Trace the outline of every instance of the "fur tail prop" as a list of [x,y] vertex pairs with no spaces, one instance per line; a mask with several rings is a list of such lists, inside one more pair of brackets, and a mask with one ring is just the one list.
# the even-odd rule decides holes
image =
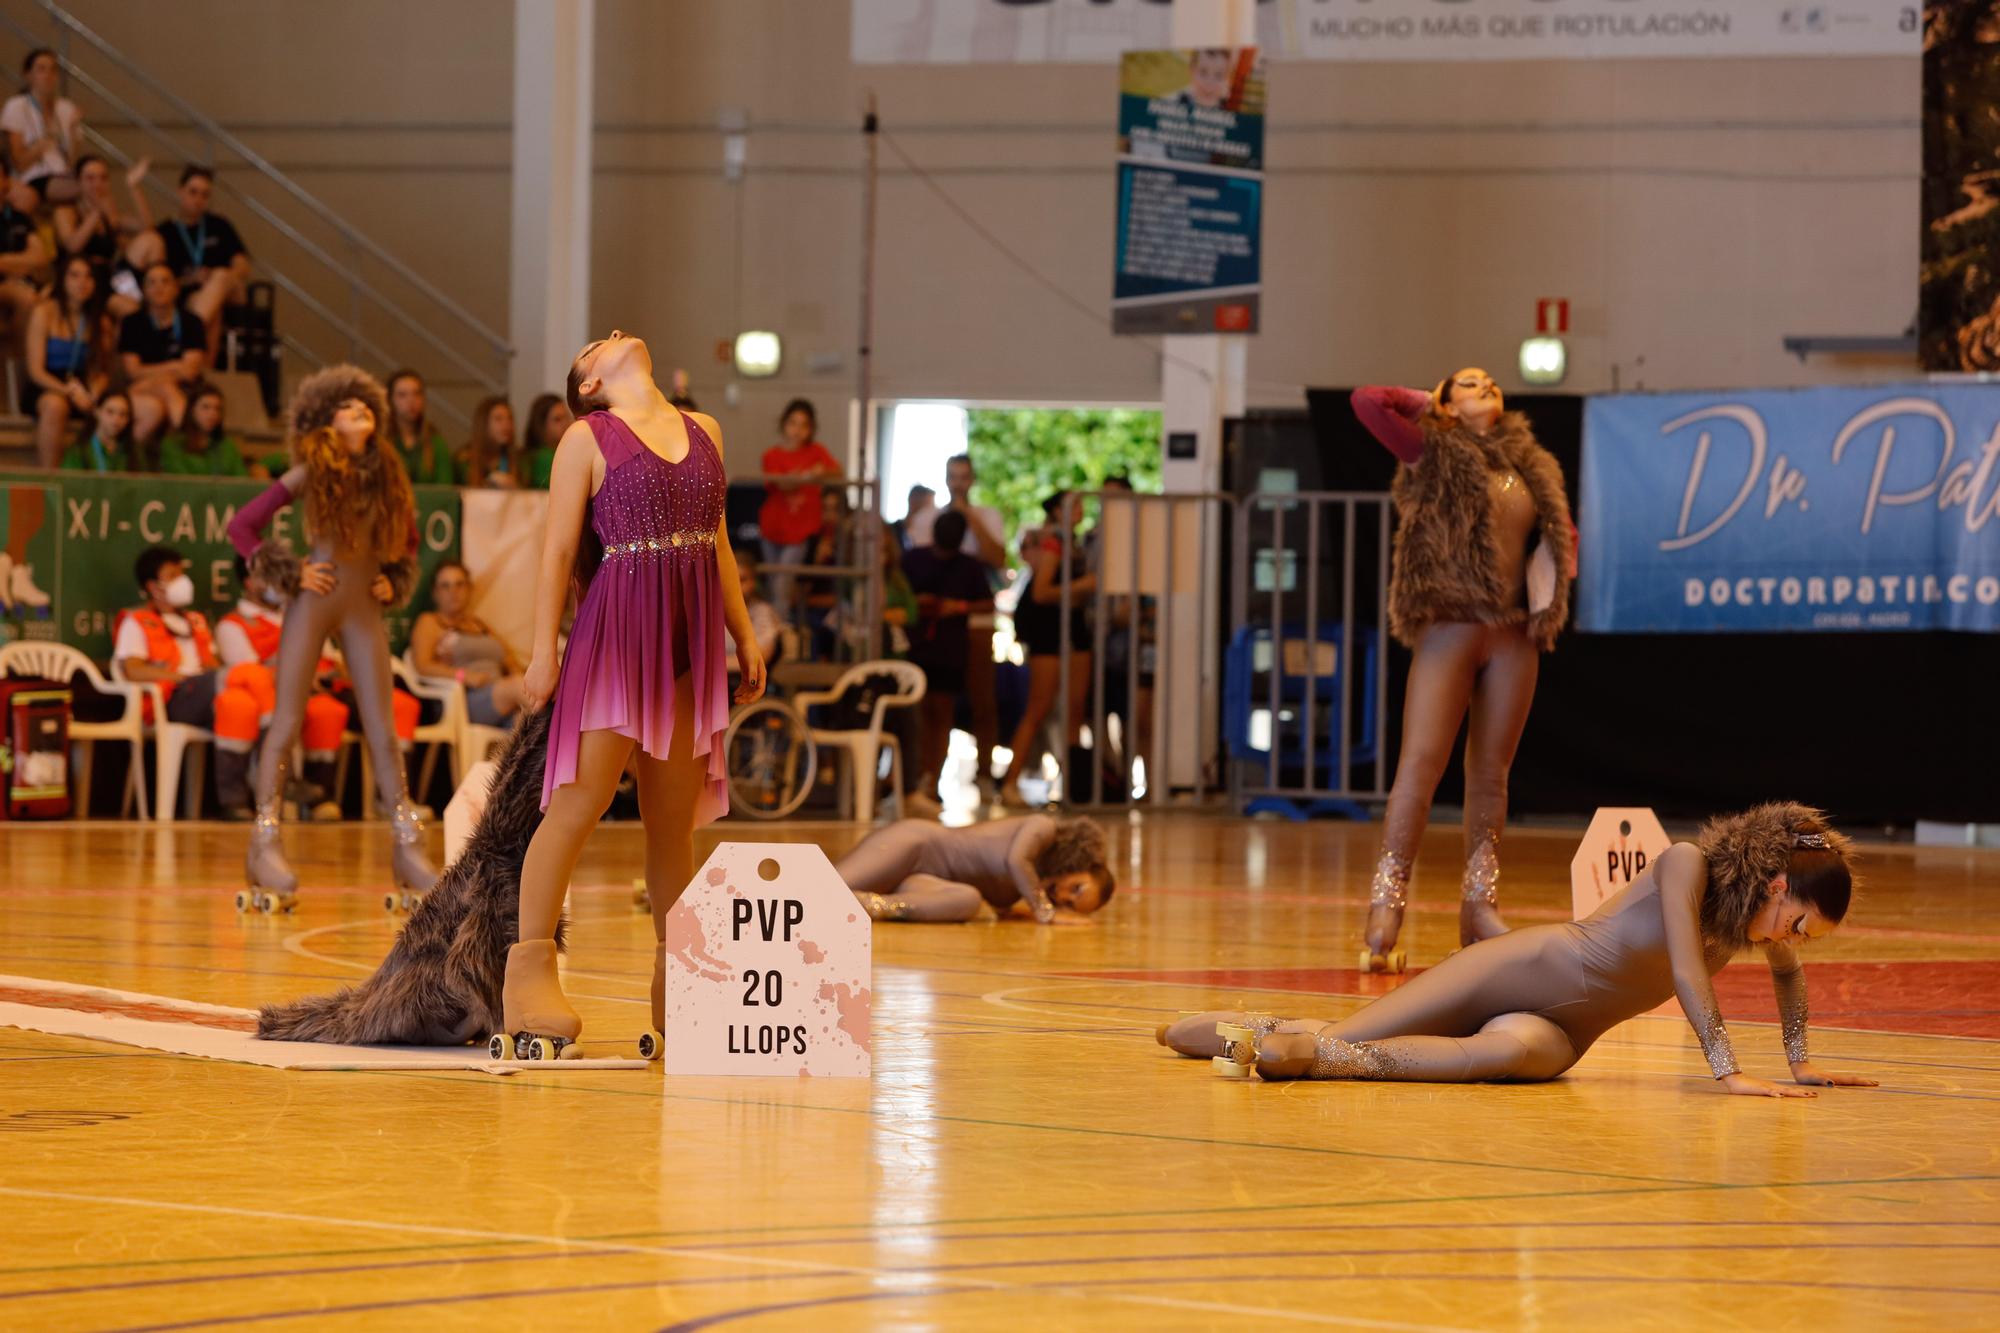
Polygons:
[[[549,726],[549,709],[522,719],[498,762],[486,810],[463,850],[409,919],[381,967],[361,985],[261,1009],[257,1034],[264,1039],[360,1044],[454,1045],[482,1039],[500,1029],[502,984],[507,950],[517,939],[520,869],[529,843],[542,818],[540,802]],[[559,924],[556,939],[560,948],[564,932]]]

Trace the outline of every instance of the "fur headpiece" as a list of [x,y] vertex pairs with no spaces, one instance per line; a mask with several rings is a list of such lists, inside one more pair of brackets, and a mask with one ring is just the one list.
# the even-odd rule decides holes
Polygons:
[[367,404],[375,419],[375,438],[385,439],[390,423],[387,395],[381,383],[363,369],[349,363],[326,366],[306,377],[297,387],[289,410],[287,428],[294,461],[303,461],[301,442],[320,430],[331,426],[340,404],[351,398],[358,398]]
[[1041,876],[1051,877],[1084,871],[1103,870],[1108,874],[1107,838],[1101,826],[1088,818],[1074,818],[1058,822],[1052,840],[1037,859],[1035,868]]
[[1740,944],[1742,929],[1762,906],[1768,884],[1778,876],[1787,873],[1796,850],[1828,851],[1851,866],[1851,840],[1833,828],[1824,812],[1796,802],[1771,802],[1734,815],[1716,817],[1703,826],[1696,840],[1708,866],[1709,884],[1703,911],[1704,928],[1714,936]]

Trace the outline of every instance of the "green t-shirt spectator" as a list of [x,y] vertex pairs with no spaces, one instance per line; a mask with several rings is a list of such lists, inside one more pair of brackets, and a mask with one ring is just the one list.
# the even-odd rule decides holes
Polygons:
[[529,488],[540,490],[549,490],[556,451],[552,446],[528,450],[524,456],[525,483]]
[[118,443],[104,444],[94,432],[85,438],[65,448],[59,462],[59,469],[101,473],[126,471],[127,461],[124,447]]
[[453,486],[458,484],[457,470],[452,455],[452,449],[441,432],[432,428],[427,439],[407,448],[400,436],[395,437],[396,448],[412,484]]
[[227,434],[204,450],[191,449],[185,432],[173,432],[164,437],[161,446],[160,471],[165,474],[246,477],[249,473],[238,441]]

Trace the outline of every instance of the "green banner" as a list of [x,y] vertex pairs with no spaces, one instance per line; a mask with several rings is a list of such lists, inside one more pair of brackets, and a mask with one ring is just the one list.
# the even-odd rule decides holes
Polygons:
[[[237,508],[260,494],[268,482],[149,475],[0,471],[0,644],[20,639],[68,642],[102,663],[109,657],[116,614],[140,601],[132,570],[138,554],[155,544],[171,547],[189,558],[196,591],[195,608],[214,620],[233,607],[239,596],[226,529]],[[460,556],[460,495],[454,487],[420,486],[413,488],[419,515],[420,592],[410,606],[388,617],[392,651],[402,652],[413,618],[428,600],[422,594],[437,563]],[[278,512],[268,532],[302,550],[305,542],[294,506]]]

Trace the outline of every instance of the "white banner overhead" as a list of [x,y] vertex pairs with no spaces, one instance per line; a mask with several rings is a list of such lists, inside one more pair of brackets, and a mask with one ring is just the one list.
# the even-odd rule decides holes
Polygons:
[[[1918,56],[1921,42],[1921,4],[1911,0],[1565,0],[1258,0],[1259,45],[1273,58],[1348,61],[1524,60],[1706,57]],[[1127,50],[1171,47],[1170,6],[1160,0],[852,0],[852,56],[856,63],[1111,63]]]

